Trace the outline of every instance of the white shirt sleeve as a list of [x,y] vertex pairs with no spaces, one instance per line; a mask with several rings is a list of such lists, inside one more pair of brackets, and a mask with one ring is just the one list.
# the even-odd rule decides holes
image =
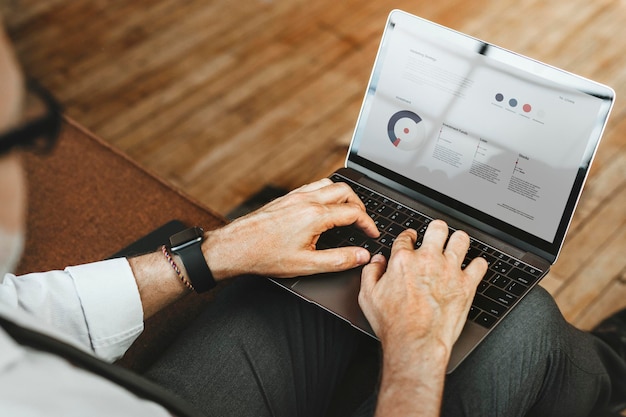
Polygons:
[[7,307],[18,309],[36,319],[45,328],[62,333],[91,350],[102,359],[112,361],[122,356],[127,349],[143,330],[143,312],[140,297],[132,271],[126,259],[121,258],[78,266],[69,267],[62,271],[54,271],[17,276],[10,274],[6,275],[0,283],[0,303]]

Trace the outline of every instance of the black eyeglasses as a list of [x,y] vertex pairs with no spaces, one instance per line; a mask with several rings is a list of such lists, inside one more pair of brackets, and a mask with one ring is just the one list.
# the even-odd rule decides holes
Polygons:
[[45,153],[50,151],[54,147],[60,131],[62,119],[62,111],[60,105],[51,94],[33,80],[28,80],[27,87],[25,105],[23,114],[24,118],[20,125],[0,135],[0,154],[3,154],[15,147],[25,148],[40,153]]

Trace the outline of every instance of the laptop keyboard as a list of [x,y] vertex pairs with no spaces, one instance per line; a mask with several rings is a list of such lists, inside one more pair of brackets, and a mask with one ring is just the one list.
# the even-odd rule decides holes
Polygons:
[[[470,237],[470,247],[462,266],[463,269],[473,258],[482,257],[488,261],[489,268],[479,285],[468,316],[468,319],[490,329],[527,290],[532,285],[541,277],[542,272],[496,249]],[[416,248],[420,246],[424,234],[428,225],[433,219],[397,202],[388,199],[376,192],[351,182],[336,174],[330,177],[334,182],[346,182],[362,200],[368,213],[378,227],[380,234],[379,239],[371,239],[354,226],[334,228],[322,234],[317,245],[319,249],[346,246],[360,246],[368,249],[372,255],[379,253],[389,258],[392,244],[399,233],[408,228],[415,229],[418,233]],[[450,228],[449,237],[456,229]]]

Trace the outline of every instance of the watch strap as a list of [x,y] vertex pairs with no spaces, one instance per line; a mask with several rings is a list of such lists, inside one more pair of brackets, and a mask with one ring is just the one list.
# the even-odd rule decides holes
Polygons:
[[179,256],[185,268],[188,278],[196,292],[200,293],[208,291],[216,286],[216,282],[202,252],[200,242],[196,244],[190,245],[183,248],[177,249],[175,253]]

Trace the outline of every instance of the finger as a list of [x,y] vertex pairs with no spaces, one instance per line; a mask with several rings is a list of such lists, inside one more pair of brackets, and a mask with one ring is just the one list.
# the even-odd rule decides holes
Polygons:
[[406,229],[397,236],[392,246],[391,253],[390,257],[400,250],[415,250],[415,245],[417,238],[417,232],[412,229]]
[[428,226],[423,238],[421,248],[432,248],[437,249],[438,252],[443,252],[444,246],[448,236],[448,229],[447,225],[444,221],[440,220],[432,220]]
[[370,254],[366,249],[358,247],[343,247],[339,248],[311,251],[301,263],[304,269],[301,273],[308,274],[313,274],[323,272],[332,272],[343,271],[367,264],[370,260]]
[[326,186],[319,188],[316,193],[316,200],[321,203],[325,204],[338,203],[351,203],[359,205],[365,211],[365,207],[362,201],[346,183],[333,183]]
[[475,287],[477,287],[487,271],[488,267],[487,261],[483,257],[479,257],[472,260],[467,266],[464,270],[465,275],[470,277],[471,280]]
[[469,246],[469,236],[464,232],[460,230],[453,233],[448,242],[444,251],[444,255],[447,259],[451,259],[455,265],[460,266],[463,262],[467,253]]
[[373,289],[375,285],[380,279],[384,273],[387,265],[387,261],[383,255],[377,254],[371,258],[370,263],[363,268],[361,276],[361,292],[365,292],[366,294],[370,294]]
[[298,188],[297,188],[290,192],[290,193],[301,192],[309,192],[314,191],[327,186],[333,183],[329,178],[324,178],[317,181],[307,184],[303,185]]
[[333,227],[355,225],[363,231],[367,235],[374,238],[378,237],[380,233],[376,225],[373,220],[360,206],[352,204],[334,204],[326,206],[330,209],[325,212],[326,218],[324,220],[327,230]]

